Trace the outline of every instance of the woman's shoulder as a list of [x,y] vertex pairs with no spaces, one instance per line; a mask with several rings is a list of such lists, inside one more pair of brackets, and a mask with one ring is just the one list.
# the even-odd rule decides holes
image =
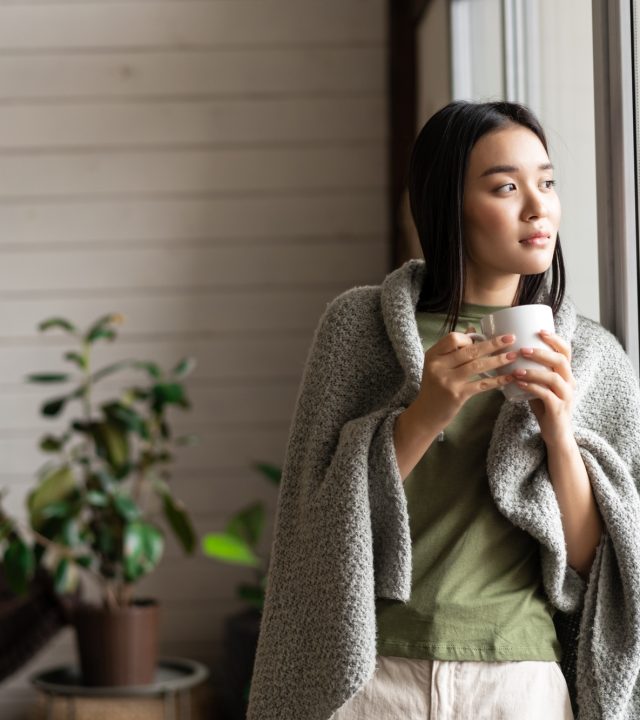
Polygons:
[[576,318],[576,328],[572,340],[572,354],[576,360],[580,359],[582,364],[592,373],[598,374],[598,368],[607,367],[610,375],[617,375],[624,378],[625,382],[637,376],[630,359],[619,339],[611,332],[595,320],[578,314]]
[[612,351],[625,353],[624,349],[616,336],[597,321],[581,314],[576,314],[576,327],[572,342],[573,345],[580,344],[584,345],[586,349],[591,349],[595,352]]
[[322,317],[322,324],[341,325],[347,325],[352,328],[379,325],[381,319],[381,286],[377,285],[354,286],[342,292],[328,302]]

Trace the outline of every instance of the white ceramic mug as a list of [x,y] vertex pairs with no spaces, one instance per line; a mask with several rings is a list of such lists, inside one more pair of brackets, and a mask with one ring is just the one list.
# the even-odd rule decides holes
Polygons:
[[[500,335],[511,334],[515,335],[515,342],[504,350],[499,350],[496,354],[506,351],[513,351],[518,352],[521,348],[526,347],[549,349],[549,345],[538,334],[542,329],[554,333],[555,329],[552,310],[550,306],[543,304],[532,304],[506,308],[484,316],[480,321],[482,333],[467,333],[475,341],[483,341]],[[516,360],[495,370],[480,374],[488,377],[510,374],[517,369],[539,369],[541,364],[520,355]],[[500,388],[508,401],[527,400],[536,397],[528,391],[518,386],[515,381]]]

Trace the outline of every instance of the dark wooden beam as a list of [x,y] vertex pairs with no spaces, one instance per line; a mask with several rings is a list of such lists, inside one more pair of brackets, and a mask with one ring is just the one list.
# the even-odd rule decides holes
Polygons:
[[388,149],[389,187],[388,196],[390,212],[390,265],[392,269],[398,266],[401,255],[402,230],[400,214],[402,199],[406,184],[406,177],[411,148],[416,134],[417,110],[417,77],[416,64],[417,47],[416,34],[419,21],[429,0],[388,0],[389,49],[388,73],[389,91],[389,140]]

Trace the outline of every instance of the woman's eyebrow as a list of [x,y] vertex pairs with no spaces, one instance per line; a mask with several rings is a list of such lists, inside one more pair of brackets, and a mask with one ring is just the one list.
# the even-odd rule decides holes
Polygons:
[[[503,173],[515,173],[519,172],[519,168],[515,166],[509,165],[498,165],[490,167],[483,172],[479,177],[484,177],[492,174]],[[538,170],[550,170],[554,169],[553,163],[544,163],[538,166]]]

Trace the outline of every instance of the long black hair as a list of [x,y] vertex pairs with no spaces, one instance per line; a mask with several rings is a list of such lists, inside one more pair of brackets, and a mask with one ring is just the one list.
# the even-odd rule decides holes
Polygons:
[[[472,147],[485,134],[512,124],[518,124],[534,132],[548,153],[546,136],[539,122],[531,110],[521,104],[503,101],[482,103],[455,101],[442,108],[429,119],[418,135],[414,144],[409,165],[408,186],[411,211],[425,259],[425,274],[417,307],[419,311],[446,313],[445,325],[451,332],[456,326],[464,296],[466,256],[463,238],[463,205],[465,176]],[[558,235],[551,265],[543,274],[521,275],[512,305],[532,304],[551,273],[549,302],[555,315],[564,297],[566,274]]]

